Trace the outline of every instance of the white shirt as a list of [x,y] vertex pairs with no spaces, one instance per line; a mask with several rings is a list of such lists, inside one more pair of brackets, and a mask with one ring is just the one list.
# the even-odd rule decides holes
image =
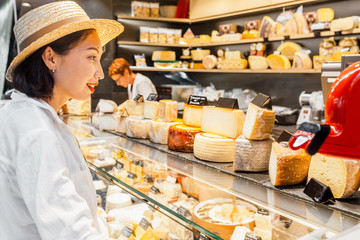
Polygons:
[[53,240],[106,239],[95,230],[96,223],[96,194],[90,173],[74,136],[71,131],[58,116],[52,107],[42,100],[30,98],[23,93],[15,92],[11,96],[12,100],[0,109],[0,227],[0,240],[12,239],[21,240],[55,239]]
[[128,86],[128,96],[130,100],[132,100],[139,94],[141,95],[146,99],[150,93],[157,93],[156,89],[151,80],[147,77],[139,73],[137,73],[133,84],[132,88],[130,88],[131,85]]

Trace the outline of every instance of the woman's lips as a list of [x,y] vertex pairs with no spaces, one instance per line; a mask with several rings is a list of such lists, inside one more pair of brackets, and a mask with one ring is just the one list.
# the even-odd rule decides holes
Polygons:
[[98,83],[88,83],[87,85],[89,89],[91,92],[92,93],[96,92],[95,91],[94,87],[98,85]]

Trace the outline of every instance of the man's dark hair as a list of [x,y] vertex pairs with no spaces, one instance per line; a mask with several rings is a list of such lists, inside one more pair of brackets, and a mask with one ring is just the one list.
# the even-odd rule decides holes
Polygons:
[[13,75],[13,79],[12,83],[14,88],[30,97],[35,98],[51,98],[52,96],[54,84],[54,80],[48,68],[45,64],[42,58],[42,55],[44,51],[48,46],[52,48],[55,53],[62,55],[66,55],[68,51],[75,47],[79,44],[86,39],[86,38],[91,32],[96,30],[91,29],[87,29],[70,34],[63,37],[47,45],[42,47],[29,56],[17,66],[14,70]]

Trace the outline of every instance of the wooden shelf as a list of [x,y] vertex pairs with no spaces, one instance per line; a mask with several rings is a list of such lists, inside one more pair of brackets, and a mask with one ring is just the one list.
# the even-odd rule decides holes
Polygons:
[[117,17],[118,21],[120,21],[124,19],[133,20],[140,20],[151,21],[168,22],[186,23],[190,23],[190,19],[182,18],[170,18],[160,17],[156,18],[150,17],[135,17],[122,15],[118,15]]
[[176,72],[180,71],[185,72],[193,72],[214,73],[247,73],[245,74],[251,73],[249,74],[256,73],[273,73],[300,74],[320,74],[321,70],[310,69],[302,70],[288,69],[290,70],[274,70],[270,69],[262,70],[253,70],[249,69],[237,70],[230,70],[210,69],[211,70],[205,69],[195,69],[173,68],[167,68],[143,67],[139,67],[131,66],[132,71],[147,71],[170,72]]
[[118,45],[126,45],[143,46],[150,46],[167,47],[181,47],[185,48],[188,47],[192,47],[191,45],[177,44],[159,43],[147,43],[136,41],[118,41]]

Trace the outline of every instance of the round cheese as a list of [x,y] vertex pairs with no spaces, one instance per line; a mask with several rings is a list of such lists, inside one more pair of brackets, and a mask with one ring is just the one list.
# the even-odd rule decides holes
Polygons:
[[187,126],[182,124],[177,124],[169,127],[168,146],[168,148],[175,151],[186,152],[193,152],[193,147],[195,136],[197,133],[201,132],[201,129],[196,127]]
[[129,194],[121,193],[118,193],[110,195],[106,198],[106,211],[108,212],[113,209],[120,208],[132,205],[132,203],[131,198]]
[[289,69],[291,68],[291,64],[289,60],[286,56],[279,54],[280,55],[272,54],[267,57],[268,66],[269,65],[271,69],[278,70],[284,70]]
[[202,63],[205,69],[211,69],[215,67],[217,63],[217,59],[216,56],[212,55],[208,55],[203,58]]
[[208,161],[217,162],[233,162],[234,159],[235,143],[234,139],[223,136],[216,134],[208,133],[204,132],[196,135],[194,143],[194,154],[197,158]]
[[131,116],[126,118],[126,135],[130,137],[137,138],[142,138],[144,139],[149,138],[149,134],[150,122],[151,120],[144,119],[143,117],[139,117]]
[[168,144],[168,137],[169,127],[172,125],[181,123],[179,121],[173,122],[166,122],[155,120],[157,121],[152,121],[150,122],[149,137],[151,142],[162,144]]

